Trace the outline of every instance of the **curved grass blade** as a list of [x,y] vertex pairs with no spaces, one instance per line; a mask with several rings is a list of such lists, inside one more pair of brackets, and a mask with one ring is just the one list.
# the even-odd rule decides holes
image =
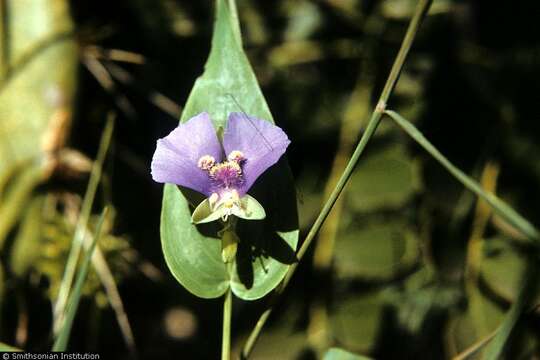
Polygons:
[[130,353],[134,355],[137,351],[133,332],[129,320],[125,311],[124,305],[112,272],[103,253],[98,245],[96,245],[95,254],[92,258],[92,264],[94,269],[97,274],[104,289],[108,300],[114,312],[121,331],[122,335]]
[[538,277],[539,273],[537,268],[538,254],[534,254],[528,257],[528,268],[521,282],[521,288],[517,298],[512,305],[505,317],[495,336],[491,341],[485,350],[485,359],[490,360],[496,360],[502,358],[503,353],[508,344],[522,314],[530,303],[537,293],[538,287]]
[[471,357],[479,351],[493,339],[500,329],[500,327],[497,327],[494,331],[476,342],[462,352],[453,357],[452,360],[463,360],[467,359]]
[[494,210],[499,215],[505,220],[512,225],[537,244],[540,240],[538,231],[535,227],[512,208],[494,194],[484,191],[479,184],[454,165],[430,143],[418,129],[410,122],[394,111],[386,110],[385,113],[391,118],[408,134],[418,143],[444,167],[459,181],[468,189],[486,201]]
[[69,302],[67,306],[65,315],[63,317],[63,322],[52,349],[52,351],[65,351],[66,349],[73,323],[78,307],[84,282],[86,278],[89,268],[93,253],[100,236],[103,223],[107,213],[108,208],[106,207],[101,213],[91,245],[86,251],[77,275],[76,282],[69,298]]
[[384,87],[378,100],[377,105],[371,115],[365,131],[362,136],[351,157],[336,186],[325,203],[322,209],[310,230],[297,254],[298,263],[292,264],[282,283],[276,292],[268,308],[262,313],[250,334],[242,350],[241,358],[246,359],[250,356],[264,326],[272,311],[277,299],[284,291],[293,276],[299,262],[301,260],[331,211],[337,200],[351,176],[365,148],[375,132],[379,124],[388,100],[396,84],[408,53],[411,47],[423,19],[426,15],[431,5],[432,0],[420,0],[417,4],[413,18],[412,18],[402,43]]
[[61,322],[61,318],[64,313],[67,300],[75,273],[76,267],[86,230],[95,196],[101,177],[103,165],[112,137],[114,126],[114,115],[111,113],[108,118],[101,140],[98,152],[97,158],[93,165],[88,185],[83,201],[81,212],[79,216],[65,270],[60,287],[58,297],[54,309],[54,322],[53,331],[56,333]]
[[[210,224],[197,226],[191,223],[190,203],[182,191],[172,184],[165,185],[161,219],[161,240],[165,259],[172,274],[189,291],[202,298],[215,298],[224,294],[230,286],[236,297],[252,300],[264,296],[278,285],[295,259],[294,253],[298,239],[298,221],[294,188],[287,162],[283,159],[259,179],[253,189],[254,196],[267,210],[267,218],[254,224],[239,219],[240,243],[236,261],[231,268],[231,274],[221,259],[221,245],[217,235],[217,227]],[[242,109],[248,114],[273,123],[273,119],[247,58],[241,46],[238,22],[234,7],[230,7],[225,0],[216,0],[216,17],[210,54],[203,75],[197,79],[188,99],[181,118],[181,123],[203,111],[208,111],[216,129],[224,128],[229,114],[239,110],[237,105],[231,98],[239,100]]]

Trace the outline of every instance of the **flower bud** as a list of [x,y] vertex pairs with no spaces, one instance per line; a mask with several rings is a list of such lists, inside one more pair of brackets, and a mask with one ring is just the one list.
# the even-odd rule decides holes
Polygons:
[[222,232],[221,236],[222,242],[222,259],[224,263],[228,263],[232,261],[235,257],[237,251],[237,247],[239,240],[239,238],[235,231],[231,229],[227,229]]

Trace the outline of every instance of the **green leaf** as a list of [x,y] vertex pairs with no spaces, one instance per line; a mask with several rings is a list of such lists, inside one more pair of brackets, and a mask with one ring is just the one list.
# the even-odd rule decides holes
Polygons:
[[259,338],[257,342],[257,346],[253,348],[253,352],[247,357],[240,356],[241,359],[301,359],[309,345],[306,332],[298,328],[298,324],[302,319],[305,307],[305,303],[299,302],[292,298],[290,303],[283,311],[276,315],[276,326],[270,327],[264,331],[264,335]]
[[76,282],[70,295],[68,304],[66,311],[63,315],[63,322],[52,349],[52,351],[64,351],[66,350],[73,323],[78,307],[85,279],[87,275],[94,250],[99,239],[100,238],[102,226],[107,213],[107,207],[102,212],[99,220],[91,243],[88,249],[86,250],[77,274]]
[[323,360],[369,360],[370,358],[360,355],[349,352],[339,348],[330,348],[324,355]]
[[[240,239],[236,260],[231,269],[231,276],[221,257],[221,245],[217,235],[218,228],[215,223],[198,225],[192,224],[188,201],[182,192],[174,185],[165,185],[161,221],[161,238],[164,255],[169,268],[177,280],[192,293],[203,298],[214,298],[223,295],[229,286],[238,297],[245,299],[258,299],[276,287],[283,278],[289,266],[295,259],[294,253],[298,239],[298,224],[295,193],[289,168],[283,158],[278,163],[260,177],[251,192],[268,212],[264,221],[238,221],[238,232]],[[271,114],[262,94],[250,65],[235,34],[236,24],[224,0],[218,0],[211,50],[203,75],[196,81],[187,102],[181,118],[181,123],[203,111],[209,112],[216,128],[224,128],[230,112],[244,111],[248,114],[273,122]],[[261,211],[250,204],[256,217],[261,217]]]
[[[514,302],[519,292],[521,280],[526,272],[527,265],[525,256],[516,249],[511,243],[500,238],[486,239],[485,246],[485,254],[480,264],[480,270],[482,277],[489,289],[502,298],[509,302]],[[537,302],[540,302],[540,286],[536,291],[536,296]]]
[[16,225],[20,217],[24,212],[25,207],[35,187],[39,185],[43,179],[43,170],[38,164],[33,164],[24,168],[21,173],[14,182],[12,186],[9,187],[5,197],[0,204],[0,212],[3,216],[0,216],[0,248],[1,250],[7,237],[12,228]]
[[400,219],[385,219],[384,221],[378,220],[360,224],[355,223],[345,227],[335,245],[335,267],[338,276],[342,278],[359,278],[367,280],[392,278],[400,272],[415,264],[419,256],[419,250],[417,238],[412,230]]
[[[517,280],[522,286],[518,297],[506,315],[498,304],[477,288],[470,289],[468,295],[468,305],[466,311],[452,317],[446,332],[446,336],[452,349],[460,353],[471,350],[471,354],[483,352],[481,356],[475,358],[488,358],[486,352],[492,351],[491,359],[498,359],[515,326],[520,312],[524,310],[524,304],[529,302],[537,283],[530,277],[525,282]],[[520,345],[517,353],[513,353],[515,358],[529,358],[528,354],[534,351],[536,335],[527,330],[519,334]],[[470,355],[465,358],[473,358]],[[528,278],[524,276],[521,280]]]
[[406,149],[401,145],[391,145],[380,151],[366,157],[358,166],[355,172],[351,178],[347,193],[348,204],[356,211],[373,211],[383,209],[389,209],[398,208],[404,205],[420,188],[420,173],[418,164],[413,161],[407,154]]
[[161,218],[161,230],[162,248],[167,265],[177,280],[192,293],[203,298],[215,298],[224,294],[229,285],[229,276],[221,257],[221,244],[217,234],[213,237],[203,235],[199,228],[206,234],[213,234],[217,228],[216,224],[207,224],[198,228],[192,225],[188,202],[176,186],[167,184],[164,188],[163,204]]
[[21,227],[16,237],[11,252],[11,256],[10,258],[12,271],[18,276],[22,276],[27,273],[27,272],[39,256],[41,251],[40,246],[42,227],[42,220],[41,216],[44,200],[43,196],[33,198],[29,205],[21,225]]
[[69,12],[68,1],[25,0],[9,2],[6,13],[1,16],[9,27],[4,35],[8,37],[7,43],[0,42],[0,47],[9,45],[9,51],[0,51],[8,56],[5,64],[0,62],[0,111],[2,115],[0,123],[0,174],[20,160],[38,157],[41,151],[39,144],[41,137],[53,119],[59,115],[58,110],[65,109],[69,111],[75,91],[79,49],[72,34],[73,26]]
[[501,358],[510,340],[511,336],[515,331],[521,314],[525,311],[527,306],[530,305],[538,287],[539,273],[536,268],[538,260],[536,256],[535,258],[530,257],[528,265],[521,282],[521,287],[516,299],[502,321],[501,327],[491,342],[487,346],[485,353],[485,358],[489,360],[496,360]]
[[348,348],[358,349],[362,351],[367,351],[375,344],[378,334],[381,330],[383,315],[384,305],[382,301],[380,292],[371,292],[360,295],[349,296],[339,301],[336,305],[335,310],[331,315],[331,321],[334,335],[337,342]]

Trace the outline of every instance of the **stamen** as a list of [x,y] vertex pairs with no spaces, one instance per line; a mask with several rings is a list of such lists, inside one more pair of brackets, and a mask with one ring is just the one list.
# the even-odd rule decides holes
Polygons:
[[228,158],[228,160],[233,162],[240,163],[245,160],[244,154],[240,151],[238,150],[234,150],[230,152],[227,158]]
[[226,177],[231,177],[231,176],[235,177],[240,176],[242,172],[241,168],[238,163],[234,162],[230,162],[229,161],[221,163],[212,166],[209,171],[211,177],[218,177],[222,174]]
[[213,157],[209,155],[203,155],[198,161],[198,167],[203,170],[208,171],[212,169],[214,167],[215,161],[214,157]]

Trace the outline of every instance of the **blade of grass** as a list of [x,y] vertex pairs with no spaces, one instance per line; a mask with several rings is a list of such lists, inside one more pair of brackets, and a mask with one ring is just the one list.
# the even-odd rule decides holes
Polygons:
[[362,136],[354,152],[336,186],[329,197],[306,237],[297,255],[298,262],[292,264],[285,278],[274,294],[269,307],[260,317],[248,338],[241,354],[241,358],[247,359],[251,353],[260,333],[280,295],[284,292],[298,265],[318,232],[326,219],[350,177],[364,149],[376,130],[386,107],[387,102],[396,84],[408,53],[422,21],[427,13],[432,2],[431,0],[420,0],[417,5],[415,11],[408,28],[385,85],[375,108],[371,116],[365,131]]
[[53,332],[56,334],[61,323],[69,293],[71,288],[78,260],[92,207],[99,182],[101,178],[103,165],[111,140],[114,127],[114,115],[111,113],[108,117],[103,133],[98,151],[97,158],[93,166],[85,196],[84,197],[82,207],[75,230],[71,248],[69,254],[54,310],[54,319]]
[[80,300],[83,285],[87,275],[94,250],[99,239],[103,223],[107,213],[108,208],[105,207],[100,216],[92,242],[85,254],[77,275],[76,281],[73,290],[69,299],[69,303],[67,307],[63,323],[61,324],[61,328],[56,338],[52,351],[65,351],[67,346],[73,323],[78,307]]
[[124,306],[113,275],[108,265],[105,257],[99,246],[96,246],[95,253],[92,259],[92,264],[105,290],[109,302],[114,311],[124,340],[129,350],[132,354],[136,354],[136,347],[134,338],[130,323],[124,308]]
[[[373,79],[371,73],[372,66],[365,59],[356,85],[344,111],[340,131],[339,144],[324,191],[324,198],[328,198],[335,187],[347,163],[349,157],[354,147],[363,124],[356,119],[364,119],[369,113]],[[313,267],[317,273],[326,274],[330,271],[335,250],[335,243],[337,239],[339,226],[341,220],[344,201],[344,196],[337,200],[324,225],[320,229],[313,255]],[[329,317],[327,305],[329,292],[326,283],[319,287],[322,291],[310,306],[308,328],[308,341],[312,348],[322,351],[330,346]],[[314,281],[320,282],[318,278]]]
[[409,135],[431,155],[459,181],[468,189],[487,202],[493,208],[496,213],[513,226],[519,230],[531,240],[535,241],[538,245],[539,237],[539,231],[529,222],[512,208],[494,194],[484,191],[479,184],[454,165],[430,143],[418,129],[410,122],[394,111],[386,110],[385,113],[391,118]]
[[520,289],[518,296],[500,325],[499,330],[493,339],[485,349],[485,359],[490,360],[494,360],[501,359],[504,351],[508,344],[519,320],[526,307],[534,298],[537,292],[538,270],[536,267],[538,261],[537,254],[532,253],[528,257],[527,270],[523,277]]
[[85,56],[83,59],[83,63],[92,74],[105,91],[109,93],[113,98],[118,107],[128,118],[133,119],[136,117],[136,113],[131,103],[127,97],[117,89],[116,85],[111,75],[106,67],[96,58],[89,56]]
[[464,360],[474,355],[475,354],[486,345],[493,339],[500,329],[500,327],[497,327],[493,332],[489,334],[485,337],[479,340],[466,349],[462,352],[452,358],[452,360]]

